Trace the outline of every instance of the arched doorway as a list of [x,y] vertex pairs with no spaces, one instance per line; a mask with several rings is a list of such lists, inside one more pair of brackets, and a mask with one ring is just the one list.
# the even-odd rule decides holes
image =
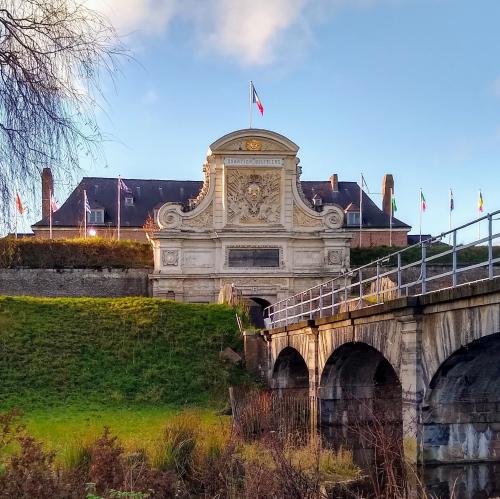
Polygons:
[[270,302],[265,299],[258,297],[251,297],[248,299],[249,303],[249,317],[251,322],[255,327],[260,328],[265,328],[265,309],[270,306]]
[[451,355],[439,368],[431,380],[422,410],[424,456],[427,462],[446,462],[450,463],[495,461],[500,462],[499,442],[500,436],[500,332],[472,342],[461,348]]

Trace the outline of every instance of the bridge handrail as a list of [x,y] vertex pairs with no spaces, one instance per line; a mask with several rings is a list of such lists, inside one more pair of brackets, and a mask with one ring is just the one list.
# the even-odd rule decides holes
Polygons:
[[[351,270],[343,272],[334,278],[314,286],[266,307],[264,314],[268,326],[273,327],[283,326],[306,319],[311,319],[327,315],[334,315],[340,311],[351,309],[352,303],[357,309],[383,303],[385,295],[410,296],[410,288],[416,288],[415,295],[428,293],[427,284],[442,278],[451,277],[451,287],[458,286],[458,277],[467,271],[488,266],[488,278],[494,277],[494,264],[500,263],[500,258],[493,258],[493,240],[500,238],[500,232],[493,233],[493,221],[500,219],[495,217],[500,214],[500,209],[435,236],[428,237],[419,242]],[[487,257],[484,261],[458,267],[458,254],[466,249],[487,243]],[[457,243],[457,233],[480,223],[488,220],[488,234],[467,243]],[[452,255],[451,269],[431,276],[427,275],[427,265],[449,255]],[[428,248],[436,244],[443,243],[447,238],[450,242],[449,247],[438,253],[431,255],[427,254]],[[416,249],[421,248],[417,260],[403,265],[403,255]],[[413,268],[420,270],[418,276],[409,282],[403,282],[403,272]],[[397,274],[397,281],[394,286],[387,289],[381,289],[382,279]],[[376,268],[376,274],[363,278],[363,271]],[[363,288],[370,284],[376,288],[364,293]],[[385,270],[390,261],[396,262],[396,267]]]

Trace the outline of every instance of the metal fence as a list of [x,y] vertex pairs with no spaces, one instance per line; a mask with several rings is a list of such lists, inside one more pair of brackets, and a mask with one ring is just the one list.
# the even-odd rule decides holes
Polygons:
[[[500,209],[435,237],[429,238],[360,267],[343,273],[337,277],[277,302],[266,308],[264,312],[266,325],[271,328],[292,324],[303,320],[334,315],[340,312],[376,305],[398,297],[417,295],[484,279],[490,279],[500,274],[500,246],[495,246],[494,242],[500,238]],[[481,237],[481,230],[486,234]]]

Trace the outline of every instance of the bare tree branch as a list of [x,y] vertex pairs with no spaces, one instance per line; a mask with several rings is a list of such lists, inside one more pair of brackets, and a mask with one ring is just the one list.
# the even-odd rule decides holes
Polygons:
[[100,151],[101,134],[94,114],[103,76],[117,74],[117,57],[125,53],[113,27],[106,18],[75,0],[0,0],[0,201],[4,222],[10,220],[16,186],[34,196],[43,167],[51,167],[56,178],[73,177],[78,170],[80,158],[87,155],[96,158]]

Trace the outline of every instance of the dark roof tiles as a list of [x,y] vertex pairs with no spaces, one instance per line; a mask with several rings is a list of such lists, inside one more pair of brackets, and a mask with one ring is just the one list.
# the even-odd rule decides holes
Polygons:
[[[170,202],[182,203],[186,207],[190,199],[196,198],[203,185],[203,181],[123,179],[124,184],[132,191],[133,205],[129,206],[125,202],[125,198],[131,195],[123,193],[121,200],[121,222],[122,226],[142,227],[148,215],[165,203]],[[63,227],[75,227],[80,225],[83,217],[83,191],[86,190],[91,208],[97,208],[104,209],[104,224],[114,226],[117,216],[117,178],[84,177],[60,208],[53,215],[53,225]],[[355,182],[338,182],[338,191],[332,191],[330,181],[301,181],[302,188],[306,197],[311,201],[315,194],[320,196],[323,204],[336,204],[345,209],[352,204],[359,205],[359,185]],[[389,228],[389,218],[370,198],[367,194],[363,192],[363,223],[365,227],[378,228]],[[393,228],[409,228],[409,226],[398,220],[393,218]],[[48,219],[43,219],[33,226],[38,227],[48,226]]]

